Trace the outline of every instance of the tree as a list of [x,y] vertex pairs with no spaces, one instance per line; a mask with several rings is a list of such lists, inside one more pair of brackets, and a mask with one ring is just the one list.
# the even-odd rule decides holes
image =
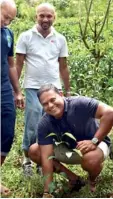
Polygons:
[[[106,39],[103,31],[106,26],[106,30],[108,30],[109,16],[110,8],[112,0],[108,0],[108,2],[103,6],[102,0],[101,3],[101,8],[99,8],[100,4],[100,2],[96,4],[94,0],[89,0],[91,1],[84,0],[84,4],[86,15],[85,19],[83,20],[82,21],[82,16],[83,10],[81,11],[82,13],[79,13],[79,26],[80,30],[81,38],[85,46],[91,53],[94,57],[96,62],[96,66],[98,66],[100,61],[100,59],[104,57],[108,49],[105,41]],[[102,13],[102,10],[105,5],[105,12]],[[106,37],[110,36],[107,33]],[[83,8],[83,4],[82,7]],[[80,5],[81,7],[81,4]]]

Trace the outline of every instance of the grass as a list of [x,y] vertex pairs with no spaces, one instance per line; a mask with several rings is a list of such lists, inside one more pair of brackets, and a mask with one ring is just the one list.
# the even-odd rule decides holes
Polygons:
[[[1,171],[2,175],[2,182],[5,186],[9,187],[12,191],[12,193],[9,198],[38,198],[42,197],[43,191],[43,181],[42,177],[37,174],[36,171],[35,164],[34,167],[34,174],[31,178],[27,178],[23,175],[22,166],[21,168],[22,158],[22,148],[21,150],[22,139],[24,124],[23,112],[19,110],[17,110],[17,119],[15,131],[15,137],[13,145],[11,150],[3,166]],[[113,191],[113,160],[107,159],[104,163],[104,167],[99,178],[99,180],[96,193],[92,194],[89,190],[88,184],[84,187],[78,192],[74,192],[70,194],[69,194],[65,190],[65,193],[60,193],[59,197],[66,198],[66,197],[71,198],[107,198],[109,194]],[[69,166],[71,165],[67,166],[74,172],[85,178],[87,178],[87,172],[83,171],[81,167],[77,165],[78,166]],[[54,177],[56,178],[58,182],[62,180],[62,178],[58,175]],[[113,140],[113,136],[111,133],[111,137]],[[63,179],[63,183],[64,185],[64,181]],[[63,185],[63,187],[67,187],[65,186]]]

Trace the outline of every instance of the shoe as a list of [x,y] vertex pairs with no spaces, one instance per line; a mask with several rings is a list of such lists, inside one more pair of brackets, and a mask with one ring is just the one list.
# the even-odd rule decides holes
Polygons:
[[111,144],[110,147],[110,154],[109,155],[111,160],[113,160],[113,146]]
[[48,193],[44,193],[42,198],[54,198],[54,196],[52,194]]
[[79,177],[78,178],[77,180],[72,180],[74,181],[70,180],[69,179],[68,185],[66,189],[64,189],[64,186],[62,186],[58,188],[54,191],[54,194],[56,197],[59,196],[60,193],[60,198],[62,193],[63,193],[63,194],[68,192],[68,194],[72,193],[74,191],[78,192],[84,185],[85,187],[85,181]]
[[40,176],[43,176],[42,167],[38,165],[36,166],[37,172]]
[[27,162],[22,165],[24,174],[26,177],[31,177],[33,174],[32,166],[31,162]]

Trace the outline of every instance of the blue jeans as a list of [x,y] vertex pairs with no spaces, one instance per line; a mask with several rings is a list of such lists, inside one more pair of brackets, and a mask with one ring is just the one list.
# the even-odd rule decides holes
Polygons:
[[22,146],[23,150],[28,151],[29,147],[34,143],[36,143],[36,140],[38,136],[38,124],[42,116],[42,112],[43,110],[42,105],[41,105],[37,96],[38,89],[32,89],[26,88],[28,89],[25,89],[26,100],[25,115],[25,129],[23,138],[23,142]]
[[13,141],[14,136],[15,120],[16,114],[15,109],[14,98],[12,92],[12,90],[7,91],[1,92],[1,155],[3,156],[7,156],[7,155],[11,148]]

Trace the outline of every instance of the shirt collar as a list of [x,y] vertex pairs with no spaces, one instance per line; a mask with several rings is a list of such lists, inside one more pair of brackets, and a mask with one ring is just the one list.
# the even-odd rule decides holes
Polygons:
[[[39,36],[43,37],[42,34],[38,31],[36,26],[38,25],[34,25],[32,29],[32,32],[34,32],[38,34]],[[46,38],[56,34],[56,31],[52,25],[51,30],[51,31],[49,35],[48,34]]]
[[64,112],[67,112],[68,110],[68,98],[65,98],[64,96]]

